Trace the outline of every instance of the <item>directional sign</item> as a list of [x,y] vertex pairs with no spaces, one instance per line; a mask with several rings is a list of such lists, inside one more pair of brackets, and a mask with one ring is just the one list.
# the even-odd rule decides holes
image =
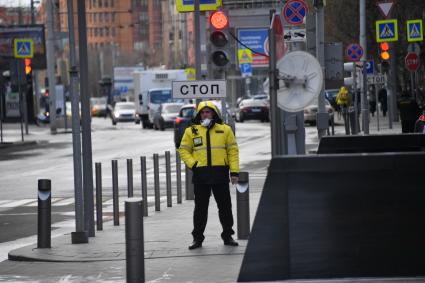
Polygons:
[[34,47],[33,40],[31,39],[25,38],[27,39],[14,39],[14,57],[17,58],[33,58],[34,51]]
[[173,98],[194,99],[201,98],[208,98],[206,99],[215,98],[226,98],[226,80],[203,80],[201,81],[172,81],[172,94]]
[[[215,10],[222,5],[222,0],[199,0],[200,6],[200,11],[211,11]],[[193,12],[194,10],[194,0],[176,0],[176,7],[178,12]]]
[[384,20],[376,21],[376,41],[379,42],[384,42],[397,41],[398,39],[398,24],[397,19],[392,19],[388,20]]
[[346,49],[346,54],[345,54],[348,61],[355,62],[360,61],[361,57],[362,57],[364,52],[362,47],[358,44],[356,43],[352,43],[354,44],[350,44]]
[[423,40],[423,31],[422,20],[418,19],[420,20],[411,20],[407,21],[407,38],[408,42],[424,41]]
[[244,64],[242,64],[240,65],[241,73],[242,77],[247,77],[252,76],[252,64],[248,63]]
[[367,61],[366,64],[366,72],[369,76],[369,74],[374,74],[374,61]]
[[418,69],[420,65],[420,61],[419,56],[415,53],[408,53],[405,58],[405,65],[407,69],[411,72],[416,72]]
[[306,29],[304,28],[296,28],[294,29],[285,29],[284,32],[284,36],[285,42],[305,42],[306,40]]
[[285,4],[283,10],[283,15],[285,19],[289,24],[298,25],[302,24],[304,23],[304,19],[308,12],[308,8],[305,2],[301,0],[291,0]]

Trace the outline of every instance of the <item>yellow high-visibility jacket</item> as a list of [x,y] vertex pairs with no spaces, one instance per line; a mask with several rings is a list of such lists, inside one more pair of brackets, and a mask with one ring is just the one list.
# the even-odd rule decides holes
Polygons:
[[[217,184],[229,182],[229,169],[231,175],[239,175],[239,151],[237,143],[231,127],[221,122],[220,113],[212,101],[204,101],[199,104],[197,111],[197,116],[195,117],[195,124],[186,129],[181,142],[179,150],[180,156],[187,166],[193,170],[193,184]],[[208,107],[215,111],[216,115],[214,121],[214,125],[210,128],[208,128],[196,123],[199,119],[200,112],[204,107]]]

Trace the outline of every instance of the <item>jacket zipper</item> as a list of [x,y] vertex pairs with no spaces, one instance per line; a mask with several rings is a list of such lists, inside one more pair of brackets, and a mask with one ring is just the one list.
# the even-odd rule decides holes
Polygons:
[[206,135],[207,145],[207,166],[210,167],[211,167],[211,151],[210,134],[210,128],[208,128],[207,131]]

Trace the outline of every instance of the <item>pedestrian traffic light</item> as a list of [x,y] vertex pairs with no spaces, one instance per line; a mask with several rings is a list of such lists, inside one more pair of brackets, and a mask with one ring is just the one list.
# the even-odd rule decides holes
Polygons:
[[381,71],[384,72],[388,72],[389,68],[390,52],[390,47],[388,42],[381,42],[379,45],[379,54],[381,61]]
[[218,10],[211,13],[209,18],[210,28],[210,33],[209,37],[210,45],[210,60],[214,67],[219,68],[224,68],[229,64],[230,60],[230,55],[229,30],[229,21],[228,16],[226,12],[222,10]]
[[30,75],[32,71],[32,68],[31,63],[32,63],[30,58],[26,58],[24,59],[25,67],[25,73],[26,75]]

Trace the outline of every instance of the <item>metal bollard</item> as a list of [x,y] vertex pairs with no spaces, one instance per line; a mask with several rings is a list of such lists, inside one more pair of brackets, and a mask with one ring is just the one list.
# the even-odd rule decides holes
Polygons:
[[125,228],[126,250],[126,282],[145,282],[144,248],[144,240],[143,217],[142,218],[143,210],[143,200],[139,198],[130,198],[125,201]]
[[102,178],[101,167],[101,163],[95,163],[96,184],[96,226],[98,231],[104,230],[103,229],[103,223],[102,202]]
[[133,170],[132,159],[127,159],[127,181],[128,197],[133,197]]
[[47,179],[39,179],[38,182],[38,227],[37,248],[51,248],[51,180]]
[[147,185],[146,166],[146,158],[145,156],[141,156],[140,158],[141,166],[141,191],[143,200],[144,216],[148,216],[148,211],[147,192]]
[[159,174],[159,165],[158,154],[153,154],[154,168],[154,186],[155,204],[155,211],[160,211],[160,193]]
[[192,170],[185,166],[185,174],[186,200],[194,200],[194,187],[192,182],[192,178],[193,174]]
[[177,203],[180,204],[182,203],[182,192],[181,173],[181,161],[180,156],[178,151],[176,151],[176,174],[177,192]]
[[172,197],[171,178],[171,166],[170,155],[170,151],[166,151],[165,153],[166,171],[166,185],[167,203],[167,207],[172,207]]
[[113,218],[114,226],[119,226],[119,196],[118,177],[118,164],[117,160],[112,160],[112,182],[113,206]]
[[239,172],[239,181],[237,185],[237,230],[238,239],[248,239],[250,232],[250,224],[249,201],[249,172]]

